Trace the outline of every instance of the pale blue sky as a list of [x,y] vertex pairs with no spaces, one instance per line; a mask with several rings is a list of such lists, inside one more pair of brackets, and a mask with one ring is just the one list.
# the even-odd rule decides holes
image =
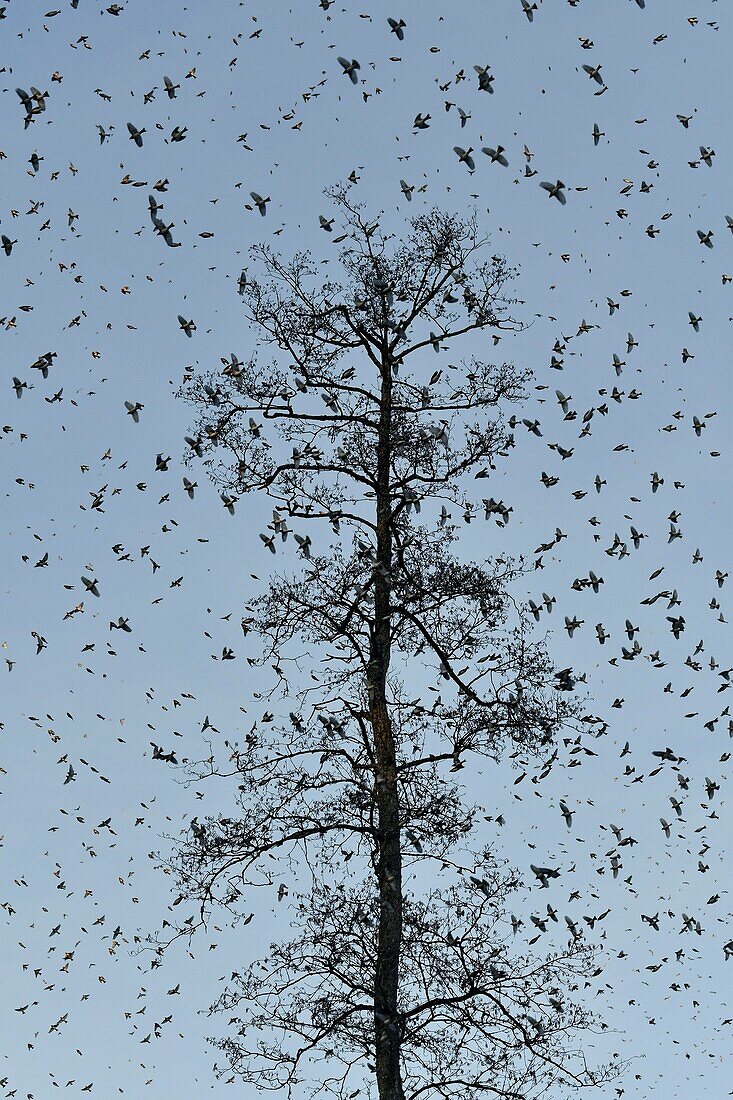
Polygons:
[[[517,595],[556,594],[550,645],[558,663],[588,670],[589,707],[610,724],[580,768],[562,768],[541,786],[514,785],[509,765],[466,776],[490,815],[505,814],[499,849],[519,867],[554,860],[565,869],[549,895],[564,913],[602,914],[608,988],[598,1004],[623,1055],[638,1059],[619,1087],[638,1098],[727,1095],[733,1009],[722,946],[731,936],[728,717],[705,729],[728,702],[710,658],[729,665],[729,627],[708,604],[717,597],[727,618],[729,581],[719,590],[714,571],[730,569],[730,331],[733,260],[729,70],[733,30],[728,6],[715,0],[622,0],[544,0],[530,25],[518,0],[383,3],[332,5],[327,15],[315,0],[183,5],[179,0],[127,1],[118,17],[87,0],[47,18],[52,0],[12,0],[1,22],[0,231],[19,242],[0,262],[1,314],[16,321],[2,332],[0,434],[2,559],[0,641],[14,668],[0,668],[0,872],[3,934],[0,1078],[20,1096],[50,1097],[53,1081],[100,1096],[172,1097],[195,1085],[217,1098],[233,1091],[212,1077],[205,1011],[223,975],[267,947],[275,921],[288,928],[283,907],[258,895],[255,918],[244,933],[216,932],[189,957],[182,951],[157,971],[129,953],[137,930],[155,927],[171,897],[146,855],[203,805],[150,755],[150,740],[196,757],[205,714],[226,735],[248,728],[257,715],[239,622],[243,603],[260,590],[272,564],[257,535],[270,514],[264,501],[242,501],[232,519],[202,475],[194,503],[182,492],[180,460],[189,413],[172,397],[187,364],[212,365],[251,346],[235,289],[248,245],[262,239],[327,258],[335,247],[318,226],[324,187],[358,171],[357,194],[397,232],[426,203],[461,211],[475,203],[496,248],[521,268],[516,288],[529,329],[493,351],[477,340],[464,353],[506,356],[536,372],[532,410],[542,421],[542,440],[518,429],[516,450],[485,491],[515,507],[507,530],[477,521],[464,531],[463,553],[530,552],[560,527],[569,535]],[[173,250],[153,235],[147,210],[148,185],[167,176],[163,215],[183,247]],[[643,608],[639,600],[666,588],[678,590],[687,629],[677,643],[669,632],[667,600]],[[618,659],[628,616],[646,654],[659,649],[664,668]],[[578,440],[582,414],[614,387],[643,395],[594,414],[591,437]],[[47,109],[25,132],[17,85],[50,91]],[[667,763],[655,777],[652,751],[668,745],[687,759],[688,793]],[[478,153],[471,176],[452,150],[502,143],[509,170]],[[622,561],[603,553],[632,523],[648,537]],[[548,369],[555,340],[576,333],[582,318],[597,328],[568,342],[563,372]],[[612,822],[640,842],[620,849],[624,873],[611,879]],[[666,843],[658,818],[675,819],[669,796],[684,798],[684,817]],[[359,58],[363,84],[355,88],[341,72],[336,55]],[[591,568],[605,580],[598,596],[569,587]],[[560,177],[569,187],[564,208],[537,185]],[[272,197],[266,218],[244,208],[251,189]],[[495,94],[479,92],[473,64],[492,66]],[[58,352],[47,382],[29,365],[48,349]],[[554,388],[572,396],[578,420],[563,423]],[[578,812],[569,834],[556,805],[561,797]],[[571,642],[561,626],[565,614],[586,620]],[[387,15],[406,19],[404,43],[388,32]],[[682,933],[682,911],[700,919],[704,934]],[[713,166],[690,167],[702,145],[715,150]],[[81,575],[99,578],[100,599],[81,592]],[[128,139],[126,122],[147,129],[142,150]],[[197,321],[193,340],[178,330],[178,312]],[[601,63],[605,93],[580,68]],[[399,179],[426,189],[407,206]],[[144,403],[138,426],[125,414],[124,400]],[[174,102],[163,93],[163,74],[182,84]],[[156,453],[174,456],[168,473],[154,472]],[[107,629],[120,614],[130,618],[132,634]],[[704,638],[699,672],[683,663]],[[165,143],[175,125],[189,127],[185,142]],[[673,508],[684,537],[667,543]],[[35,386],[15,400],[13,374]],[[171,1011],[161,1038],[139,1043]],[[700,245],[696,230],[714,230],[712,251]],[[412,130],[417,112],[431,115],[429,130]],[[119,923],[125,938],[110,956],[111,933]],[[698,440],[691,419],[713,413]],[[602,648],[594,638],[597,621],[612,635]],[[524,179],[525,144],[538,175]],[[107,485],[101,512],[90,508],[94,493]],[[704,776],[722,786],[708,805]],[[576,448],[567,462],[546,444]],[[27,161],[35,150],[44,159],[33,177]],[[688,325],[688,309],[703,317],[698,334]],[[658,934],[640,920],[660,911]],[[230,644],[239,660],[213,661]],[[629,360],[617,379],[611,355]],[[32,630],[48,640],[37,658]],[[651,495],[654,469],[666,483]],[[628,330],[640,345],[626,356]],[[594,149],[593,122],[606,134]],[[544,489],[542,470],[561,481]],[[472,115],[461,130],[457,105]],[[43,401],[63,386],[62,403]],[[63,618],[83,598],[84,613]],[[49,568],[32,568],[47,550]]]

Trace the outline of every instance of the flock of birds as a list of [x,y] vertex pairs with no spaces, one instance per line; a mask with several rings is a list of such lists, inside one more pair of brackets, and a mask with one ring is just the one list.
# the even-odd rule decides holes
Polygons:
[[[81,1037],[99,1012],[146,1054],[119,1092],[157,1083],[150,1047],[169,1037],[191,1043],[199,1003],[184,960],[171,981],[165,960],[136,953],[156,915],[142,911],[139,863],[158,831],[188,827],[204,792],[176,792],[166,771],[202,754],[200,743],[230,725],[267,720],[250,700],[239,710],[251,637],[243,605],[252,590],[206,572],[238,568],[264,584],[272,554],[294,566],[317,548],[260,504],[210,489],[189,467],[202,452],[160,372],[189,379],[196,364],[236,373],[250,338],[236,313],[249,243],[269,238],[288,255],[307,242],[318,262],[344,239],[328,206],[305,210],[292,157],[303,174],[345,164],[338,142],[359,155],[342,170],[354,193],[399,228],[422,206],[490,205],[485,222],[511,258],[516,243],[552,281],[543,300],[519,290],[539,312],[506,356],[538,355],[531,398],[508,420],[515,451],[491,497],[434,521],[462,521],[469,550],[524,552],[532,570],[524,605],[560,660],[559,685],[589,691],[589,733],[565,737],[539,771],[520,755],[487,821],[531,885],[526,911],[511,914],[511,931],[531,945],[581,937],[603,944],[607,977],[592,988],[617,1017],[632,1010],[653,1029],[664,1018],[667,1040],[719,1095],[733,1019],[717,967],[733,959],[733,921],[724,860],[730,832],[726,796],[733,724],[727,693],[733,680],[725,599],[729,586],[727,519],[713,503],[725,480],[726,403],[713,401],[718,381],[706,333],[728,323],[724,293],[733,283],[733,213],[718,174],[729,158],[681,66],[663,59],[667,45],[703,59],[732,33],[722,3],[614,1],[607,49],[590,0],[515,0],[499,18],[507,40],[487,34],[486,14],[473,15],[476,37],[456,38],[442,4],[369,14],[332,0],[308,0],[308,15],[231,2],[216,34],[174,0],[160,6],[171,25],[136,52],[149,29],[135,25],[135,4],[73,0],[47,12],[13,0],[0,7],[3,58],[0,234],[5,348],[0,419],[9,584],[3,585],[4,688],[0,705],[0,843],[18,868],[0,896],[8,951],[14,1048],[0,1065],[1,1095],[32,1097],[31,1074],[73,1091],[107,1094],[112,1086]],[[536,82],[537,119],[544,99],[590,103],[592,123],[561,141],[510,103],[507,68],[546,31],[543,71],[520,78]],[[637,36],[682,87],[675,102],[645,103],[669,127],[658,141],[628,93],[625,35]],[[682,267],[686,306],[660,323],[637,301],[650,291],[656,249],[675,239],[660,264]],[[635,1062],[617,1094],[656,1096],[651,1039],[632,1037],[653,1068]],[[41,768],[50,817],[26,818],[27,767]],[[552,35],[571,29],[577,62],[559,85]],[[104,998],[108,979],[130,997],[121,1013]],[[633,161],[623,127],[646,135]],[[566,171],[554,144],[582,150]],[[687,1023],[700,1014],[707,1037],[689,1039]],[[675,360],[656,368],[664,341],[675,342]],[[217,929],[208,950],[238,944]],[[271,903],[279,915],[289,888],[283,881]],[[682,1068],[662,1094],[686,1090]],[[259,71],[257,97],[240,83]],[[583,176],[577,163],[606,157]],[[466,780],[485,793],[484,775]]]

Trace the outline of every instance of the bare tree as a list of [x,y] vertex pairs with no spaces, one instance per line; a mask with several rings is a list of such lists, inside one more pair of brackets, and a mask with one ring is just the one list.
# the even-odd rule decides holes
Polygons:
[[[286,262],[266,245],[252,250],[261,278],[241,277],[240,290],[257,345],[246,362],[222,359],[222,371],[188,377],[181,394],[197,411],[190,452],[203,458],[230,511],[244,493],[265,492],[274,502],[273,520],[260,538],[274,554],[291,535],[305,564],[298,575],[277,575],[241,621],[259,640],[258,664],[275,670],[271,690],[259,693],[268,707],[240,745],[228,740],[228,762],[211,755],[191,768],[194,778],[229,776],[235,786],[233,812],[196,820],[168,862],[183,898],[197,903],[200,922],[218,905],[242,921],[248,888],[276,884],[293,904],[293,937],[233,978],[215,1006],[229,1018],[231,1031],[217,1043],[232,1069],[259,1088],[354,1097],[375,1083],[380,1100],[480,1096],[524,1098],[547,1094],[553,1085],[588,1087],[609,1078],[614,1067],[589,1068],[579,1041],[595,1021],[572,994],[591,966],[591,953],[576,930],[561,951],[539,958],[512,950],[508,900],[519,879],[476,839],[479,813],[455,776],[469,757],[497,758],[507,746],[542,757],[573,712],[571,671],[556,672],[510,592],[522,566],[501,556],[479,564],[453,554],[459,522],[481,514],[505,525],[511,509],[488,497],[479,508],[466,496],[467,480],[486,478],[514,441],[501,409],[521,399],[529,376],[509,364],[447,362],[460,336],[517,329],[507,291],[513,275],[503,258],[488,254],[477,223],[433,210],[414,219],[404,241],[392,238],[338,187],[327,192],[343,222],[342,282],[332,281],[306,253]],[[290,718],[277,718],[280,698]]]

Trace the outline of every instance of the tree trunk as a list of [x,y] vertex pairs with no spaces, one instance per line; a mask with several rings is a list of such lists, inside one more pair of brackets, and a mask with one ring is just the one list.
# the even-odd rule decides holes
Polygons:
[[380,907],[374,994],[377,1086],[380,1100],[404,1100],[400,1069],[401,1025],[397,1012],[399,963],[402,934],[402,880],[399,804],[395,771],[395,751],[389,714],[383,698],[372,703],[372,728],[374,733],[378,771],[376,800],[378,809],[379,845],[378,875]]
[[375,618],[372,630],[371,655],[368,681],[370,713],[376,761],[376,791],[379,843],[377,870],[379,893],[379,920],[374,995],[377,1087],[380,1100],[404,1100],[400,1066],[402,1027],[397,1011],[399,967],[402,936],[402,863],[395,745],[387,698],[387,679],[390,657],[391,634],[389,613],[391,581],[390,574],[392,550],[390,478],[391,394],[392,379],[391,358],[386,350],[382,358],[381,400],[377,464],[376,522],[377,559],[375,585]]

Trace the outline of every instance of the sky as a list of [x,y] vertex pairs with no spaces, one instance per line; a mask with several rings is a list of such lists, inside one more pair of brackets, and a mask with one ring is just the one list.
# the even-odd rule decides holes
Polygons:
[[[534,372],[526,406],[519,410],[515,449],[483,488],[514,508],[506,528],[480,520],[464,527],[460,552],[472,558],[495,553],[525,554],[530,570],[516,599],[557,596],[539,621],[554,660],[585,673],[588,710],[607,722],[591,757],[561,745],[560,765],[541,785],[510,762],[465,769],[468,792],[506,823],[487,822],[487,838],[525,874],[532,861],[564,868],[550,898],[564,912],[597,916],[609,910],[589,934],[603,952],[605,1033],[593,1042],[621,1053],[631,1066],[616,1086],[629,1098],[729,1095],[732,989],[722,946],[731,939],[729,664],[732,237],[730,99],[731,11],[717,0],[541,0],[530,23],[519,2],[316,2],[12,0],[4,6],[0,73],[0,232],[18,243],[0,257],[0,1080],[5,1095],[170,1096],[192,1086],[214,1098],[248,1090],[213,1074],[207,1013],[221,976],[266,951],[278,928],[287,931],[287,908],[259,895],[246,930],[230,931],[222,920],[207,938],[151,969],[151,954],[141,949],[173,901],[169,883],[150,854],[168,848],[202,806],[225,810],[232,793],[186,785],[181,771],[152,759],[151,741],[184,757],[202,756],[208,714],[223,737],[243,734],[261,711],[239,623],[244,604],[264,588],[273,565],[258,536],[271,515],[266,500],[239,500],[233,518],[197,470],[193,501],[184,493],[182,464],[191,411],[174,396],[188,367],[213,368],[234,351],[242,359],[253,345],[235,288],[250,245],[308,250],[334,267],[336,247],[317,219],[331,214],[323,189],[356,172],[353,195],[395,233],[432,204],[462,214],[475,207],[492,248],[517,267],[517,315],[527,324],[495,348],[474,336],[460,350]],[[146,204],[153,183],[179,249],[170,249],[153,233]],[[26,129],[17,87],[48,91],[46,108]],[[637,627],[642,654],[625,660],[625,619]],[[359,85],[342,74],[337,55],[360,60]],[[568,201],[562,206],[538,184],[562,179]],[[493,95],[479,91],[475,64],[494,74]],[[57,352],[46,380],[30,366],[47,351]],[[504,145],[509,166],[494,165],[479,150]],[[661,591],[676,592],[681,605],[641,604]],[[469,174],[453,146],[474,149],[477,171]],[[572,583],[592,571],[604,580],[597,593]],[[251,207],[250,190],[271,198],[264,219]],[[127,123],[146,129],[142,149],[128,138]],[[684,615],[685,630],[674,639],[667,615]],[[528,433],[520,417],[540,418],[542,437]],[[535,552],[558,528],[566,535],[553,549]],[[406,23],[403,43],[389,30],[388,16]],[[559,810],[562,798],[576,813],[568,831]],[[611,823],[638,842],[617,847]],[[180,85],[174,101],[164,94],[163,74]],[[187,339],[176,319],[193,317],[197,330]],[[286,548],[281,568],[299,568],[294,549]],[[85,592],[81,577],[98,579],[99,598]],[[131,633],[109,629],[109,621],[129,617]],[[683,912],[700,921],[701,932],[684,931]],[[610,852],[622,854],[623,871],[614,879]],[[589,434],[579,438],[586,410],[595,409]],[[556,389],[578,418],[565,420]],[[171,456],[167,472],[156,471],[156,455]],[[584,620],[571,639],[564,617]],[[670,746],[678,764],[651,755]],[[138,424],[124,402],[142,402]],[[185,141],[171,142],[175,126],[188,128]],[[601,85],[581,68],[600,65]],[[427,129],[415,129],[415,117],[431,115]],[[400,179],[416,186],[408,205]],[[29,384],[17,400],[12,377]],[[656,932],[641,915],[661,914]]]

